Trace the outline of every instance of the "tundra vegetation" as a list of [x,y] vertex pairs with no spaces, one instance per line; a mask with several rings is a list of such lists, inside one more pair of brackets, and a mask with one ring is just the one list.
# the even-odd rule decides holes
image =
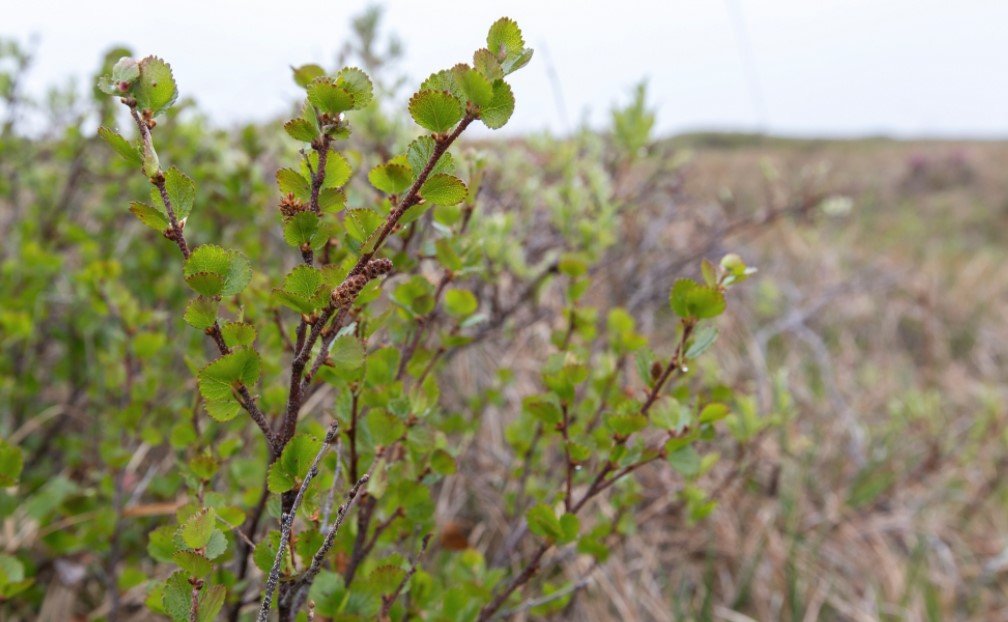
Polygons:
[[[502,17],[481,37],[455,32],[444,46],[480,45],[471,57],[412,86],[395,72],[402,45],[381,35],[377,10],[354,19],[352,39],[335,67],[300,65],[291,74],[305,96],[282,122],[220,129],[203,118],[166,59],[110,49],[86,98],[69,86],[34,102],[22,90],[32,55],[15,41],[0,42],[0,91],[6,116],[0,133],[0,371],[0,616],[4,619],[340,620],[643,619],[936,619],[995,615],[1004,608],[1004,494],[1003,370],[1008,350],[983,306],[955,303],[1006,292],[1004,278],[986,277],[1005,253],[993,250],[964,262],[969,235],[894,253],[883,235],[917,221],[905,211],[850,214],[853,206],[896,203],[893,197],[816,165],[833,152],[759,138],[700,136],[657,142],[644,83],[612,111],[610,129],[509,141],[469,137],[470,127],[502,128],[521,99],[509,77],[535,60],[515,21]],[[885,143],[866,143],[867,160],[908,161],[897,194],[941,217],[943,201],[992,200],[967,193],[979,175],[967,154],[910,157]],[[1004,238],[1003,223],[975,234]]]

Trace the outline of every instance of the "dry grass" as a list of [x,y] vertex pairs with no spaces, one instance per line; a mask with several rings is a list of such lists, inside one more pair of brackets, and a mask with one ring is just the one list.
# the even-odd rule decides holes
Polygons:
[[[761,272],[733,304],[715,355],[732,384],[756,396],[762,412],[784,416],[785,423],[762,440],[741,474],[716,470],[707,485],[721,489],[721,506],[707,522],[689,526],[679,513],[676,477],[660,469],[641,474],[647,496],[635,516],[639,527],[605,565],[593,569],[582,559],[568,566],[567,578],[584,586],[564,614],[570,620],[1008,620],[1008,526],[1002,477],[1008,467],[1005,379],[1008,375],[1008,274],[1003,269],[1008,251],[1008,144],[964,142],[818,141],[742,141],[718,146],[696,136],[675,143],[694,155],[676,178],[643,188],[645,175],[629,176],[619,193],[633,198],[625,239],[609,256],[595,302],[626,304],[654,336],[666,333],[662,308],[670,281],[699,255],[716,256],[725,249],[737,250]],[[479,381],[480,372],[505,363],[518,371],[544,339],[548,327],[534,326],[506,345],[489,345],[464,357],[462,387]],[[507,420],[491,419],[483,430],[466,489],[497,489],[507,455],[502,430]],[[473,538],[507,528],[499,500],[489,494],[476,500],[481,518]]]

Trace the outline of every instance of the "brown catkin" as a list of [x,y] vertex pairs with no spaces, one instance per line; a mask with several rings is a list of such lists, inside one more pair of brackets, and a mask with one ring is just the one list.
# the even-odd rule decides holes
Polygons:
[[331,299],[333,304],[338,307],[342,307],[351,303],[356,297],[367,283],[369,279],[364,274],[359,274],[348,277],[341,285],[334,289],[331,295]]
[[369,261],[365,266],[361,274],[350,276],[338,287],[331,294],[332,303],[337,307],[345,306],[351,303],[369,281],[390,272],[393,266],[392,262],[386,258],[380,258]]
[[363,274],[370,280],[391,272],[393,265],[390,259],[384,258],[378,258],[371,261],[364,267]]

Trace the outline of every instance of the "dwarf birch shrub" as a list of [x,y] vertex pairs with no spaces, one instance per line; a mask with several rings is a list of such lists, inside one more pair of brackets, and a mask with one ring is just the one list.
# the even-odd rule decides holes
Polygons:
[[[166,60],[111,54],[98,81],[101,127],[96,133],[119,159],[101,164],[115,182],[101,187],[103,210],[96,222],[65,224],[53,234],[75,242],[83,267],[58,283],[87,307],[65,319],[67,370],[73,407],[101,404],[99,426],[59,442],[60,462],[101,464],[85,485],[24,470],[37,492],[22,506],[5,494],[2,515],[20,517],[55,556],[93,549],[105,594],[94,605],[108,619],[125,619],[130,594],[141,590],[147,609],[174,620],[381,619],[489,620],[529,609],[545,614],[562,610],[578,587],[559,583],[556,568],[573,552],[602,563],[633,523],[638,471],[663,463],[684,479],[678,495],[693,521],[708,515],[715,502],[697,481],[719,458],[707,445],[724,425],[740,443],[749,441],[766,425],[749,410],[732,411],[732,392],[692,367],[715,341],[728,290],[754,272],[736,255],[703,262],[699,280],[668,276],[672,345],[652,347],[625,309],[588,303],[594,272],[619,234],[621,204],[600,161],[607,145],[592,141],[593,157],[583,162],[576,142],[557,149],[546,186],[522,186],[514,210],[484,204],[483,184],[509,184],[507,157],[460,147],[460,137],[475,123],[494,130],[505,126],[517,105],[508,78],[533,58],[514,20],[497,20],[470,61],[429,75],[398,114],[379,99],[389,91],[357,67],[296,66],[292,75],[306,95],[295,116],[282,124],[290,160],[279,164],[272,190],[259,175],[259,159],[276,140],[246,128],[229,152],[227,137],[179,114],[179,86]],[[479,539],[438,515],[437,505],[452,478],[466,483],[484,424],[506,420],[507,477],[457,494],[499,498],[507,528]],[[445,387],[457,354],[494,337],[507,339],[517,309],[547,310],[552,334],[528,355],[536,369],[530,391],[503,365],[490,385]],[[5,261],[5,287],[20,287],[23,306],[4,311],[5,348],[45,350],[45,341],[33,342],[42,287],[59,279],[62,255],[33,245],[32,218],[19,219],[18,258]],[[631,161],[645,147],[652,123],[640,90],[631,108],[617,114],[617,145]],[[31,583],[36,557],[3,555],[0,599],[41,599]],[[0,485],[17,486],[26,456],[16,437],[0,445]],[[81,531],[37,527],[65,504],[91,515]],[[125,210],[149,229],[141,238],[117,240],[116,226]],[[5,385],[16,424],[24,389]],[[94,138],[72,141],[83,168]],[[118,132],[112,101],[129,117],[130,131]],[[416,127],[410,141],[394,142],[404,118]],[[43,379],[29,366],[16,372],[35,384]],[[34,465],[46,447],[33,444],[26,459]],[[545,205],[548,223],[527,206]],[[136,481],[136,466],[150,460],[146,474]],[[119,243],[123,261],[107,252]]]

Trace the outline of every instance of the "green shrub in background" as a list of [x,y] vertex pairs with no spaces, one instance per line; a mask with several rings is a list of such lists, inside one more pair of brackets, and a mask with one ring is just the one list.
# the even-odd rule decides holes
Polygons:
[[[601,148],[589,141],[559,150],[540,184],[520,187],[548,207],[546,213],[486,206],[479,190],[531,165],[456,146],[470,124],[502,128],[516,103],[506,78],[532,58],[516,24],[507,18],[495,22],[473,60],[430,75],[408,100],[407,111],[421,133],[402,140],[405,123],[378,99],[392,90],[357,68],[297,67],[293,78],[306,92],[304,106],[282,127],[298,151],[251,127],[230,136],[179,114],[178,87],[166,61],[113,52],[105,60],[95,105],[101,128],[85,137],[78,117],[47,141],[27,141],[5,128],[5,196],[16,209],[3,230],[10,241],[3,265],[3,390],[2,498],[0,514],[19,529],[0,560],[0,602],[21,616],[39,607],[44,595],[32,578],[69,559],[97,579],[101,589],[82,592],[100,618],[126,619],[132,606],[124,596],[142,590],[147,608],[176,620],[307,618],[485,620],[517,611],[555,612],[568,603],[574,587],[554,582],[568,552],[603,561],[633,520],[639,469],[663,461],[687,482],[680,495],[693,521],[706,517],[715,502],[696,482],[719,458],[705,447],[723,418],[737,440],[747,442],[766,424],[746,408],[732,414],[733,394],[692,364],[714,342],[727,290],[753,272],[736,255],[702,264],[702,280],[668,278],[676,342],[655,353],[627,311],[586,303],[596,267],[620,234],[619,210],[601,154],[580,161],[578,150]],[[504,433],[511,452],[497,490],[451,490],[449,482],[480,466],[471,451],[488,419],[514,401],[515,373],[501,365],[494,383],[456,387],[445,370],[455,356],[481,341],[512,334],[515,311],[553,293],[550,338],[525,356],[536,371]],[[506,529],[477,543],[438,517],[438,500],[449,494],[501,497]],[[616,140],[627,162],[646,148],[652,123],[641,88],[632,106],[615,114]],[[136,135],[114,131],[116,99],[126,108]],[[41,439],[30,434],[53,420],[60,424]],[[125,206],[152,234],[124,221]],[[263,169],[276,169],[276,192],[264,181]],[[46,144],[62,152],[53,165],[47,164]],[[68,211],[84,202],[98,207],[77,215]],[[616,515],[601,511],[606,497]]]

